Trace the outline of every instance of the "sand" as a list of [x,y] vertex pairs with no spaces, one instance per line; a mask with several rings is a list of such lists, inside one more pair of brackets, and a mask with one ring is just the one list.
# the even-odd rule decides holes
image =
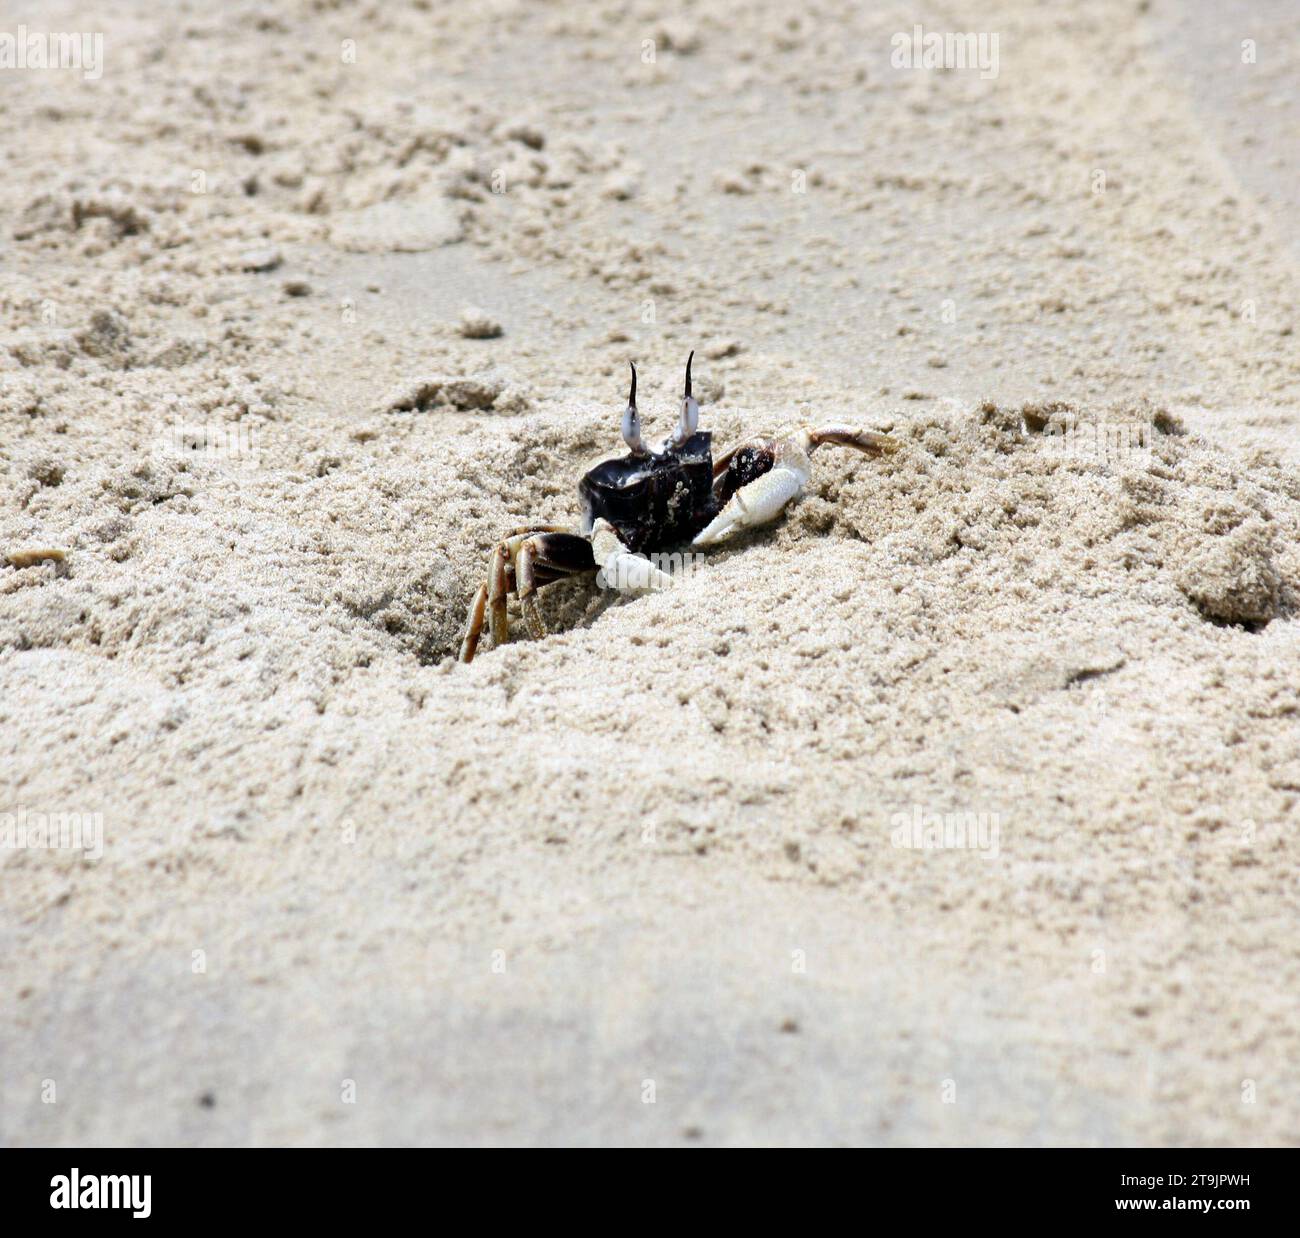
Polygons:
[[[43,5],[30,30],[104,32],[103,71],[0,70],[7,162],[0,188],[0,555],[0,730],[1,1138],[5,1144],[687,1143],[1274,1144],[1299,1140],[1300,360],[1296,331],[1300,19],[1290,3],[848,4],[295,3]],[[703,420],[721,442],[783,425],[835,420],[893,432],[903,449],[881,462],[823,448],[806,495],[777,525],[720,548],[669,591],[624,601],[581,581],[546,591],[550,635],[453,661],[466,610],[495,539],[521,522],[573,522],[578,477],[618,443],[627,361],[637,360],[647,435],[668,433],[691,348]],[[999,34],[999,73],[892,68],[891,38],[915,26]],[[30,845],[62,813],[86,828],[79,847]]]

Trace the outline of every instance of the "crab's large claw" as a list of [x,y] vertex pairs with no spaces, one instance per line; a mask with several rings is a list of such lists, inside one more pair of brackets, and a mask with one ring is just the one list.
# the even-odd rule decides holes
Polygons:
[[[898,441],[884,434],[841,425],[800,429],[778,440],[754,440],[751,445],[758,448],[757,458],[772,461],[769,469],[736,489],[720,512],[694,539],[693,545],[707,545],[718,541],[734,531],[767,523],[776,518],[790,501],[800,494],[811,473],[810,453],[823,443],[846,446],[874,457],[892,454],[899,449]],[[729,461],[727,468],[715,469],[721,479],[739,457],[737,448],[722,458]],[[752,470],[756,465],[752,458],[746,466]]]
[[692,541],[695,546],[707,545],[721,540],[734,531],[767,523],[776,518],[789,502],[799,495],[808,479],[808,469],[782,463],[735,492],[724,508]]

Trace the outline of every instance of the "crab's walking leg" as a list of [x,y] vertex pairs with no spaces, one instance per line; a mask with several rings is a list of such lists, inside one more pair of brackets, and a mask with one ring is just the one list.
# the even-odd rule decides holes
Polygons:
[[521,543],[515,562],[516,589],[527,625],[534,640],[545,635],[545,628],[533,596],[536,589],[534,562],[537,554],[533,538]]
[[488,574],[488,603],[489,625],[494,646],[503,645],[508,639],[507,599],[508,589],[506,568],[510,556],[508,542],[502,542],[494,549],[490,562]]
[[520,526],[512,530],[509,537],[516,538],[522,535],[529,535],[547,533],[571,533],[571,527],[562,525],[530,525],[528,526]]
[[600,569],[600,583],[621,593],[637,593],[671,587],[673,581],[671,576],[654,566],[652,562],[643,556],[629,551],[610,524],[599,518],[593,527],[591,543],[595,563]]
[[[898,449],[898,442],[885,435],[848,426],[829,425],[822,427],[801,429],[776,441],[760,441],[745,466],[751,470],[771,459],[770,467],[734,491],[720,512],[695,538],[693,544],[706,545],[719,541],[733,531],[765,524],[776,518],[791,500],[801,493],[809,478],[811,469],[810,454],[817,446],[827,443],[848,446],[873,456],[891,453]],[[734,449],[721,458],[727,463],[715,469],[715,490],[741,449]]]
[[516,590],[531,634],[535,639],[546,635],[545,626],[536,604],[535,593],[538,586],[568,576],[592,572],[596,566],[590,541],[576,534],[553,529],[547,532],[528,537],[519,546],[515,561]]
[[490,559],[487,580],[480,586],[470,606],[459,656],[461,662],[471,662],[477,651],[485,621],[490,629],[495,647],[508,641],[507,601],[511,592],[518,594],[531,633],[536,637],[545,634],[534,596],[536,589],[568,576],[594,571],[596,566],[588,540],[559,526],[534,526],[519,527],[495,546]]
[[822,444],[832,444],[850,447],[874,457],[896,453],[900,446],[899,440],[882,433],[841,425],[827,425],[807,430],[809,452]]
[[466,630],[459,653],[459,661],[466,663],[472,661],[477,649],[484,623],[486,606],[488,595],[488,587],[486,583],[479,586],[469,610]]
[[490,558],[487,578],[476,593],[468,612],[466,627],[459,654],[459,660],[468,663],[475,656],[486,617],[495,644],[504,643],[508,638],[507,599],[511,584],[512,571],[510,565],[519,543],[537,530],[538,525],[515,531],[495,547]]

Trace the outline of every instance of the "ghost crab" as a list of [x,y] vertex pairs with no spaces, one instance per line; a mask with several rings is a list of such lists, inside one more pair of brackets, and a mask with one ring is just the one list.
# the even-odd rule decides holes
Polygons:
[[803,489],[811,473],[810,455],[816,447],[827,443],[850,447],[874,457],[895,452],[899,442],[884,434],[842,425],[801,427],[777,436],[758,435],[744,440],[713,460],[710,432],[698,430],[699,405],[692,395],[692,352],[687,363],[678,427],[657,452],[644,445],[636,402],[637,368],[632,364],[630,396],[621,424],[628,454],[601,462],[583,476],[578,487],[583,510],[579,529],[537,524],[516,528],[493,548],[486,578],[471,603],[459,658],[464,663],[474,658],[486,619],[496,647],[509,640],[507,599],[516,594],[533,638],[547,634],[534,597],[540,587],[573,576],[599,572],[604,584],[624,594],[668,587],[673,580],[646,557],[687,543],[698,547],[718,542],[733,532],[771,522]]

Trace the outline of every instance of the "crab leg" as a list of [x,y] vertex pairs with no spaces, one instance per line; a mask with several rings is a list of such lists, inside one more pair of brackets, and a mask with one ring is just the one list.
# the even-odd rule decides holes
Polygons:
[[510,549],[507,542],[502,542],[494,549],[490,562],[488,574],[488,593],[489,625],[494,645],[504,644],[508,638],[507,601],[508,590],[506,568]]
[[488,591],[486,582],[479,587],[471,604],[467,620],[466,630],[459,653],[459,661],[466,663],[472,661],[477,649],[484,623]]
[[585,538],[573,533],[553,529],[547,532],[529,537],[519,546],[515,562],[516,589],[531,635],[538,639],[546,634],[545,625],[537,608],[534,594],[538,586],[571,575],[582,574],[594,570],[596,566],[591,545]]
[[537,608],[534,595],[536,587],[534,571],[534,561],[537,553],[534,539],[529,538],[520,546],[515,563],[515,573],[516,589],[530,634],[536,639],[545,635],[545,627]]
[[531,535],[547,533],[570,533],[572,529],[568,526],[558,525],[535,525],[531,526],[520,526],[511,531],[509,538],[516,538],[522,535]]
[[559,526],[525,526],[514,531],[494,547],[489,563],[487,581],[479,587],[470,606],[459,656],[461,662],[471,662],[477,651],[485,621],[490,629],[494,646],[504,644],[509,638],[507,603],[510,593],[518,594],[531,633],[535,636],[545,635],[545,630],[534,597],[537,588],[570,576],[593,571],[596,566],[588,540]]
[[899,449],[900,441],[885,434],[856,427],[837,425],[828,425],[807,430],[809,453],[818,446],[826,443],[850,447],[874,457],[895,453]]
[[495,547],[490,558],[487,579],[480,587],[471,603],[467,617],[466,628],[459,654],[459,661],[468,662],[475,656],[486,617],[495,644],[504,643],[508,638],[507,598],[512,586],[514,572],[512,564],[518,545],[539,527],[518,529]]

